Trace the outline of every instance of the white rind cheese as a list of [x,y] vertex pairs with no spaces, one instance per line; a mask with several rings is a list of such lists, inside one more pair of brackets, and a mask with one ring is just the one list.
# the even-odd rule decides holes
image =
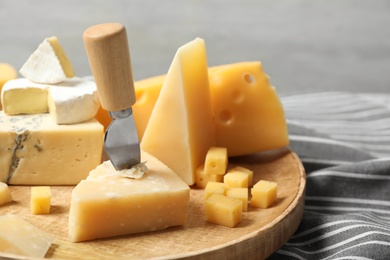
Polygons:
[[54,121],[58,124],[74,124],[86,121],[94,117],[98,110],[100,103],[95,82],[85,79],[75,77],[54,85],[35,83],[27,79],[23,78],[8,81],[3,88],[1,98],[5,113],[9,115],[27,114],[50,113]]
[[89,120],[95,116],[98,110],[100,103],[95,82],[78,78],[72,78],[74,79],[69,79],[55,86],[51,86],[48,90],[48,103],[49,111],[54,121],[58,124],[73,124]]
[[77,242],[134,233],[160,230],[172,226],[185,225],[190,195],[190,188],[174,172],[156,158],[144,152],[141,152],[141,159],[146,162],[147,172],[137,179],[129,178],[116,171],[109,161],[100,165],[90,173],[87,179],[80,182],[72,192],[69,216],[69,237],[72,242]]
[[13,116],[9,116],[0,111],[0,181],[10,184],[21,185],[75,185],[87,177],[90,171],[100,164],[103,144],[103,126],[94,119],[82,123],[70,125],[57,125],[51,118],[49,114],[23,115]]
[[72,66],[65,53],[58,41],[56,37],[51,37],[45,39],[38,47],[36,51],[30,56],[19,71],[21,75],[30,80],[39,83],[51,84],[55,84],[64,81],[66,78],[74,76],[74,72]]

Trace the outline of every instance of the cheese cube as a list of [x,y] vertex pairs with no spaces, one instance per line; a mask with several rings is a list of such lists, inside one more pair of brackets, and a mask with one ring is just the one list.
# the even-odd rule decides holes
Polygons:
[[172,62],[156,103],[143,136],[141,143],[141,148],[152,155],[156,157],[178,174],[189,186],[195,183],[195,173],[198,166],[204,163],[205,157],[209,148],[215,144],[215,129],[214,125],[208,77],[206,50],[204,40],[197,38],[179,48]]
[[[5,63],[0,63],[0,94],[3,86],[7,81],[17,78],[17,72],[14,67],[9,64]],[[2,103],[0,100],[0,111],[2,108]]]
[[0,216],[0,252],[30,257],[39,258],[44,258],[48,250],[53,242],[53,239],[47,234],[38,228],[15,215],[8,214],[6,215]]
[[227,171],[229,172],[227,173],[232,172],[238,172],[236,171],[246,173],[248,174],[248,187],[251,187],[253,184],[253,171],[244,167],[238,166],[235,167],[231,169]]
[[248,209],[248,188],[228,188],[226,191],[226,196],[232,198],[238,199],[242,201],[242,207],[243,212],[246,212]]
[[3,111],[0,111],[0,181],[10,184],[19,185],[74,185],[87,177],[89,172],[101,163],[101,159],[103,143],[103,126],[93,119],[83,123],[68,125],[57,125],[51,118],[49,114],[23,115],[11,116],[5,115]]
[[204,168],[205,174],[209,175],[214,174],[223,175],[226,173],[226,169],[228,164],[228,156],[227,149],[223,147],[210,147],[207,153],[205,160],[205,166]]
[[203,164],[197,168],[196,173],[196,186],[199,188],[205,188],[208,182],[223,182],[223,175],[213,174],[205,174],[204,169],[204,164]]
[[208,182],[205,188],[205,191],[204,195],[206,199],[212,195],[214,194],[218,194],[225,195],[226,189],[226,185],[223,183],[219,182],[215,182],[209,181],[211,182]]
[[237,225],[242,219],[242,200],[227,197],[220,194],[214,194],[207,198],[205,202],[205,210],[206,220],[211,223],[222,225],[229,227],[233,227]]
[[251,190],[251,196],[252,194],[251,202],[251,206],[265,209],[272,205],[277,199],[277,183],[268,181],[261,180],[255,184]]
[[111,162],[107,161],[91,171],[87,179],[80,182],[72,192],[69,216],[69,236],[71,241],[75,242],[142,232],[146,232],[164,229],[171,226],[185,225],[190,195],[189,186],[185,183],[169,168],[153,156],[142,151],[141,160],[146,162],[148,170],[141,178],[135,179],[124,177],[112,166]]
[[35,187],[31,187],[31,194],[30,205],[31,213],[34,214],[46,214],[50,213],[51,192],[51,190],[49,186],[37,186]]
[[0,182],[0,205],[7,203],[11,201],[12,201],[12,196],[8,186],[6,183]]
[[235,171],[236,172],[229,172],[224,175],[224,182],[227,188],[248,188],[249,179],[249,175],[247,173]]
[[55,84],[63,81],[67,78],[74,77],[75,74],[71,63],[61,45],[56,37],[50,37],[45,39],[23,65],[19,71],[21,75],[30,80],[38,83]]

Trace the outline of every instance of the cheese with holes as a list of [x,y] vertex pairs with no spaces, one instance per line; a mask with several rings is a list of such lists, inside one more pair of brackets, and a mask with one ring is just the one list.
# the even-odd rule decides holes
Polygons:
[[228,163],[228,156],[227,149],[223,147],[210,147],[206,155],[204,166],[204,168],[205,174],[209,175],[214,174],[220,175],[224,175],[226,172],[227,167]]
[[53,85],[35,83],[27,79],[23,78],[8,81],[4,86],[1,97],[4,105],[4,112],[10,115],[25,114],[36,114],[49,112],[53,120],[58,124],[74,124],[89,120],[95,116],[100,104],[96,84],[92,81],[75,77],[74,78],[65,80],[63,82]]
[[8,186],[6,183],[0,182],[0,207],[3,204],[7,203],[11,201],[12,201],[12,195]]
[[215,174],[205,174],[204,169],[204,164],[203,164],[197,168],[195,175],[196,183],[196,187],[199,188],[204,188],[206,187],[208,182],[223,182],[223,175]]
[[[2,89],[2,88],[5,83],[10,80],[13,79],[17,78],[17,72],[14,67],[9,64],[5,63],[0,63],[0,94]],[[0,100],[0,111],[2,108],[2,104]]]
[[10,184],[23,185],[75,185],[88,176],[90,171],[100,164],[103,144],[103,126],[94,119],[82,123],[69,125],[57,125],[48,114],[25,115],[9,116],[0,111],[0,181]]
[[156,158],[147,153],[142,151],[141,160],[146,161],[147,171],[141,178],[135,179],[124,177],[115,170],[111,163],[107,161],[91,171],[87,179],[80,182],[74,189],[72,193],[69,217],[69,236],[71,241],[75,242],[142,232],[146,232],[164,229],[172,226],[185,225],[190,193],[189,187],[171,170]]
[[210,72],[211,97],[215,115],[216,141],[217,146],[224,147],[228,149],[229,156],[235,156],[253,153],[260,151],[278,148],[285,146],[289,144],[288,131],[283,108],[280,100],[274,87],[270,84],[268,76],[264,73],[260,62],[245,62],[243,63],[225,65],[213,68]]
[[6,215],[0,216],[0,252],[22,256],[41,258],[45,257],[48,250],[53,242],[53,239],[47,234],[43,231],[31,224],[25,221],[19,217],[15,215],[8,214]]
[[179,48],[172,62],[143,136],[141,143],[141,148],[156,157],[178,174],[189,186],[195,183],[195,172],[198,166],[204,163],[205,157],[209,148],[215,144],[215,139],[214,128],[209,86],[205,43],[202,39],[198,38]]
[[74,77],[75,73],[74,72],[73,67],[64,50],[56,37],[50,37],[45,39],[38,47],[36,51],[31,55],[21,68],[19,72],[26,78],[32,81],[40,83],[55,84],[63,81],[67,78]]

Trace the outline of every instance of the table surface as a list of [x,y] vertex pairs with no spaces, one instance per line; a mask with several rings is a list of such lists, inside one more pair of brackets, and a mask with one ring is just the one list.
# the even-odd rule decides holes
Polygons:
[[19,69],[28,57],[45,37],[57,36],[65,49],[75,68],[77,75],[86,76],[91,74],[81,35],[85,29],[95,24],[109,22],[119,22],[124,24],[127,28],[133,68],[133,72],[135,80],[166,73],[178,47],[197,37],[205,38],[208,55],[209,66],[248,60],[261,60],[267,74],[271,76],[271,82],[277,89],[279,93],[307,92],[329,90],[372,92],[387,92],[390,86],[390,2],[385,0],[372,1],[368,0],[320,1],[301,0],[297,1],[204,0],[196,1],[138,1],[115,0],[111,1],[95,0],[78,1],[74,0],[62,1],[10,1],[0,0],[0,62],[7,62]]

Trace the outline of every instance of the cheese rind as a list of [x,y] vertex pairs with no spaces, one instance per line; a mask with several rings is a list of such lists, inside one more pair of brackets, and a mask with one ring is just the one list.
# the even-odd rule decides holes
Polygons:
[[173,60],[161,91],[150,118],[141,143],[141,148],[156,157],[178,174],[189,186],[195,183],[195,174],[197,167],[203,163],[206,155],[209,148],[215,144],[215,136],[209,86],[205,43],[202,39],[198,38],[179,48]]
[[12,195],[8,186],[6,183],[0,182],[0,205],[7,203],[11,201],[12,201]]
[[139,179],[131,179],[119,176],[109,161],[105,162],[92,171],[86,180],[81,181],[72,192],[69,220],[69,236],[71,241],[75,242],[142,232],[148,232],[185,224],[189,202],[189,187],[171,170],[156,158],[142,151],[141,160],[147,162],[148,171]]
[[18,216],[9,214],[10,215],[6,215],[0,216],[0,252],[19,255],[24,256],[32,257],[43,258],[47,252],[54,240],[47,234],[38,228],[31,224],[25,221]]
[[73,68],[66,54],[61,46],[58,41],[57,37],[51,37],[45,39],[38,47],[34,52],[23,65],[19,71],[21,75],[30,80],[39,83],[51,84],[55,84],[63,81],[67,78],[73,77],[74,73]]
[[94,117],[98,110],[100,103],[95,82],[79,78],[71,78],[73,79],[68,79],[54,86],[48,87],[48,100],[47,100],[49,111],[54,121],[58,124],[74,124],[86,121]]
[[4,85],[1,94],[1,99],[3,106],[4,112],[9,115],[28,114],[48,113],[47,94],[47,90],[49,86],[44,84],[35,83],[27,79],[23,78],[19,78],[13,80],[7,81]]
[[13,116],[9,116],[0,111],[0,181],[11,184],[22,185],[75,185],[88,176],[89,171],[90,171],[100,164],[103,144],[103,126],[94,119],[88,121],[83,123],[70,125],[57,125],[51,118],[49,114],[23,115]]

